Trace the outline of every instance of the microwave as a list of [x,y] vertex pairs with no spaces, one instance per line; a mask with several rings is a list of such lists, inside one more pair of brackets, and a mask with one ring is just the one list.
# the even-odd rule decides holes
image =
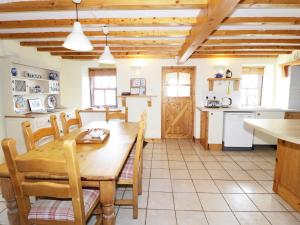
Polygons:
[[26,80],[18,79],[13,79],[12,82],[12,89],[14,94],[26,94],[27,92],[27,85]]

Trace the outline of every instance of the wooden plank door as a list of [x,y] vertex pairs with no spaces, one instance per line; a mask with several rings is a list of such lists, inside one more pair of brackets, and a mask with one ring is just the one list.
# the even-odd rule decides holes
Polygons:
[[194,120],[194,81],[195,67],[164,67],[162,71],[162,138],[193,138]]

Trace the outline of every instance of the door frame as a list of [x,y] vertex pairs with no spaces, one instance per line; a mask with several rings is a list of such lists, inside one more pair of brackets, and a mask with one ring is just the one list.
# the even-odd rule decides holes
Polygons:
[[161,86],[161,138],[164,139],[165,139],[165,125],[164,120],[165,122],[165,118],[164,105],[163,107],[164,101],[164,74],[169,70],[191,69],[191,87],[192,95],[191,93],[192,101],[192,138],[194,137],[195,115],[195,94],[196,70],[196,66],[164,66],[162,67]]

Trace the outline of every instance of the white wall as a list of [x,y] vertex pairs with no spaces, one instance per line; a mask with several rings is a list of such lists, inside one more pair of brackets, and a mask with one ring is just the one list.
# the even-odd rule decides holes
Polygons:
[[[148,110],[148,116],[149,120],[146,138],[161,138],[161,71],[163,66],[177,66],[175,60],[169,59],[119,59],[116,64],[117,70],[117,78],[118,94],[125,91],[129,91],[130,83],[130,78],[135,76],[132,66],[136,64],[143,64],[140,77],[146,77],[147,94],[158,96],[153,99],[153,104],[151,108],[147,108],[145,100],[128,99],[129,115],[129,121],[137,121],[139,117],[139,113],[146,109]],[[196,66],[196,106],[201,106],[206,95],[212,96],[214,95],[218,98],[226,96],[226,83],[216,84],[215,92],[209,92],[207,78],[212,77],[216,72],[215,65],[223,65],[232,71],[234,77],[240,77],[242,66],[266,66],[267,76],[264,86],[266,91],[263,101],[266,105],[271,105],[273,101],[272,96],[274,83],[273,79],[275,70],[276,59],[272,58],[230,58],[224,59],[215,58],[211,59],[192,59],[182,66]],[[62,104],[72,108],[77,107],[86,107],[90,106],[88,72],[88,68],[99,67],[95,60],[86,61],[62,60],[61,80],[62,96]],[[196,110],[195,121],[195,137],[200,137],[200,115],[198,110]],[[232,91],[229,97],[232,97],[235,105],[239,105],[239,93]]]
[[[61,65],[61,61],[60,57],[54,57],[47,53],[41,52],[37,52],[36,48],[30,47],[21,47],[19,42],[10,40],[0,40],[0,57],[4,57],[9,56],[15,60],[13,61],[21,62],[25,64],[27,63],[31,65],[41,66],[45,68],[48,68],[60,70]],[[8,84],[4,84],[3,79],[3,75],[1,72],[3,69],[2,67],[7,67],[7,65],[3,65],[0,63],[0,120],[0,140],[6,137],[5,131],[4,116],[5,106],[6,108],[5,100],[2,91],[3,90],[2,85],[10,85]],[[0,151],[0,164],[3,160],[2,149]]]

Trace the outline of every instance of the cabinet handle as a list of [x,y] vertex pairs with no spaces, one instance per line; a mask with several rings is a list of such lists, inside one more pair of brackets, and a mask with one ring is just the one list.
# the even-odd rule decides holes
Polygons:
[[213,113],[210,114],[213,115]]
[[48,119],[47,122],[50,123],[50,119]]
[[259,113],[256,115],[260,116],[262,114]]

